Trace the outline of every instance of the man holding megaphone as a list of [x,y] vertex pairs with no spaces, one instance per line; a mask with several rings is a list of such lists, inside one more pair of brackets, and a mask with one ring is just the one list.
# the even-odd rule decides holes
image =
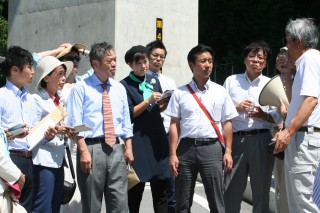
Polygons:
[[[316,205],[320,192],[313,191],[313,184],[318,166],[320,153],[320,107],[318,103],[318,99],[320,95],[320,52],[315,49],[318,43],[319,35],[317,27],[311,19],[301,18],[302,19],[290,20],[285,29],[289,58],[290,62],[296,65],[296,72],[292,87],[291,101],[289,106],[285,123],[286,128],[282,131],[277,133],[274,139],[276,142],[274,153],[278,153],[285,150],[285,158],[284,169],[289,211],[290,213],[311,212],[320,212]],[[311,198],[312,192],[318,196],[313,196],[315,203]]]

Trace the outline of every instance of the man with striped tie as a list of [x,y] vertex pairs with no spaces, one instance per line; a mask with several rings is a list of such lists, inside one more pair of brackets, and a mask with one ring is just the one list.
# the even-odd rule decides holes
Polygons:
[[[104,193],[106,204],[106,212],[119,212],[128,213],[127,188],[127,176],[126,161],[130,164],[133,160],[132,148],[131,145],[132,129],[129,112],[126,92],[124,87],[118,82],[112,79],[116,71],[116,56],[112,46],[105,42],[93,44],[89,55],[91,64],[94,70],[94,74],[83,80],[76,83],[71,92],[68,101],[68,123],[72,126],[86,124],[93,128],[91,131],[81,132],[74,138],[78,146],[77,161],[77,176],[79,187],[81,194],[83,213],[97,212],[101,211],[102,198]],[[118,137],[121,137],[124,141],[127,148],[124,155]]]

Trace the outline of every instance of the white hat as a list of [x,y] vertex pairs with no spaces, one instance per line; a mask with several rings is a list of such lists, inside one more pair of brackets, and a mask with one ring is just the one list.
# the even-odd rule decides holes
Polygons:
[[70,52],[71,52],[72,47],[73,48],[77,49],[79,53],[84,52],[86,48],[86,46],[82,44],[78,44],[70,45],[70,44],[60,52],[56,57],[56,58],[60,58],[64,56]]
[[65,65],[66,67],[66,76],[68,76],[71,72],[73,68],[73,62],[69,61],[63,62],[59,61],[56,57],[51,56],[47,56],[43,58],[37,66],[36,69],[35,74],[36,84],[36,88],[40,89],[40,83],[42,79],[50,73],[57,67],[61,65]]

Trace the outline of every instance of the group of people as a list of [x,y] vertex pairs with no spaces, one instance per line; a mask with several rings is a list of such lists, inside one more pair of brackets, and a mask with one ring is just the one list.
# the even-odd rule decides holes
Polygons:
[[[150,182],[154,212],[190,212],[197,175],[200,173],[211,212],[230,213],[240,212],[242,197],[250,174],[254,213],[269,212],[269,195],[272,173],[275,163],[277,212],[320,212],[317,206],[320,192],[313,189],[320,153],[320,115],[318,101],[320,93],[320,53],[316,48],[319,36],[317,28],[311,19],[302,18],[289,21],[285,31],[287,44],[276,58],[276,68],[282,78],[290,104],[288,108],[279,99],[280,107],[260,106],[258,101],[261,90],[271,79],[261,74],[271,58],[270,46],[264,41],[253,42],[245,47],[243,57],[246,68],[244,73],[229,76],[222,87],[210,80],[214,60],[212,47],[200,44],[191,49],[187,57],[189,67],[192,72],[192,78],[190,82],[177,88],[174,81],[160,72],[168,53],[162,41],[153,41],[145,46],[135,45],[127,51],[124,58],[131,70],[127,77],[119,82],[113,79],[117,68],[117,57],[113,46],[106,42],[96,43],[91,46],[89,57],[92,69],[82,76],[77,76],[81,52],[85,47],[81,45],[62,44],[56,49],[33,54],[19,47],[10,47],[0,67],[7,77],[6,85],[0,89],[1,145],[0,160],[5,163],[0,166],[0,194],[4,193],[8,188],[5,183],[18,183],[21,190],[20,204],[29,212],[60,212],[63,191],[65,143],[70,143],[77,170],[77,181],[81,199],[77,197],[78,205],[63,206],[63,211],[100,212],[104,196],[106,212],[135,213],[139,211],[146,182]],[[57,124],[46,128],[42,140],[30,151],[29,130],[57,107],[66,111],[66,117]],[[128,190],[127,169],[129,163],[141,181]],[[13,137],[8,129],[17,124],[23,124],[23,133]],[[24,88],[35,80],[37,92],[32,95]],[[84,124],[90,126],[91,130],[75,133],[74,127]],[[284,151],[284,160],[275,158],[276,154]],[[162,93],[175,90],[171,96],[163,98]],[[272,140],[276,143],[273,152],[268,149]]]

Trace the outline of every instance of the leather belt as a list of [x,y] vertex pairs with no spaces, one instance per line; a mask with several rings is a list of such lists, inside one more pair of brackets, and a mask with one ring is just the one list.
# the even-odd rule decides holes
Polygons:
[[192,143],[192,145],[197,146],[203,146],[212,144],[216,142],[217,140],[218,142],[218,138],[183,138],[182,137],[181,142],[185,142]]
[[24,151],[10,150],[9,153],[10,151],[10,155],[15,156],[23,157],[28,158],[32,157],[32,151]]
[[[101,142],[105,143],[105,138],[103,137],[99,138],[86,138],[85,140],[86,144],[94,144],[101,143]],[[119,144],[120,142],[119,138],[116,138],[116,144]]]
[[[310,127],[306,127],[304,126],[300,128],[296,131],[304,132],[308,132],[308,128]],[[320,128],[314,127],[313,128],[313,132],[320,132]]]
[[232,133],[235,135],[246,136],[255,135],[263,133],[270,132],[270,130],[268,129],[255,129],[253,130],[243,131],[239,131]]

